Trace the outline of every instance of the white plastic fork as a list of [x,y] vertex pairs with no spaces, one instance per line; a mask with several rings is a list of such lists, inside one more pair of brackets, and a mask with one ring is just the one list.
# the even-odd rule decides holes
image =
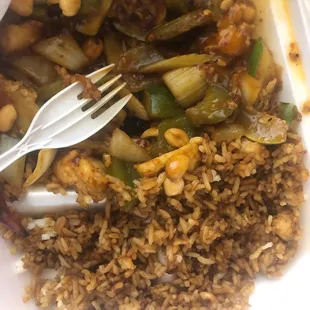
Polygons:
[[[47,148],[52,149],[68,147],[78,143],[92,136],[110,122],[121,110],[128,102],[132,95],[128,95],[112,105],[100,115],[97,115],[99,110],[105,105],[111,101],[127,83],[124,83],[117,87],[107,94],[100,100],[87,109],[87,104],[91,102],[91,99],[78,99],[79,94],[83,92],[83,86],[78,83],[74,83],[56,95],[43,105],[34,118],[27,132],[23,138],[18,144],[8,151],[0,156],[0,172],[19,158],[33,151]],[[100,80],[114,68],[114,63],[97,71],[87,76],[94,83]],[[102,93],[105,92],[117,81],[122,77],[119,74],[98,88]]]

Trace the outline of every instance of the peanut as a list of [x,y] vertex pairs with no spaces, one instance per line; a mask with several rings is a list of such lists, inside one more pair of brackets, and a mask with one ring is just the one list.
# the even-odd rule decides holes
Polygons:
[[180,180],[184,175],[185,174],[189,167],[189,161],[190,161],[188,156],[181,154],[177,154],[173,156],[167,161],[165,168],[165,171],[167,176],[171,181],[176,182]]
[[0,132],[7,132],[11,130],[12,129],[17,118],[17,113],[15,108],[13,104],[8,104],[6,105],[0,109]]
[[182,192],[184,188],[185,182],[184,184],[184,179],[180,179],[179,181],[175,182],[173,182],[167,178],[164,182],[164,190],[165,192],[168,197],[176,196],[182,193]]
[[177,128],[170,128],[172,129],[168,129],[164,134],[164,136],[167,142],[172,146],[178,148],[180,148],[184,146],[189,143],[189,138],[187,134],[184,130]]
[[77,14],[81,7],[81,0],[59,0],[59,6],[61,9],[64,15],[69,17],[74,16]]

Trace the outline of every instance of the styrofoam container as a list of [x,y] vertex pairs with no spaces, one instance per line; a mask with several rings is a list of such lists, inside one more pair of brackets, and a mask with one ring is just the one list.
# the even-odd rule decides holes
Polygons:
[[[262,20],[257,28],[257,33],[263,37],[273,52],[276,62],[283,67],[283,90],[280,99],[285,102],[294,102],[301,112],[303,104],[310,99],[310,0],[255,0]],[[305,184],[305,194],[306,200],[302,212],[302,221],[303,233],[298,254],[288,267],[283,277],[276,279],[268,279],[262,276],[257,279],[255,291],[250,300],[252,310],[310,310],[310,223],[310,202],[307,198],[310,194],[310,183]],[[0,310],[33,310],[38,309],[33,302],[23,303],[24,288],[30,280],[30,275],[26,272],[19,274],[20,268],[17,256],[10,255],[8,244],[0,239]],[[65,197],[48,193],[42,188],[33,188],[28,193],[24,200],[14,205],[19,210],[28,214],[30,209],[36,211],[31,213],[38,214],[47,210],[51,207],[55,210],[64,206],[68,208],[76,208],[78,204],[75,203],[76,195],[72,192]],[[304,115],[300,130],[306,148],[310,150],[310,116]],[[301,62],[293,63],[289,57],[291,43],[297,44],[301,57]],[[6,0],[0,0],[0,9],[5,6]],[[306,165],[310,168],[308,155],[306,157]]]

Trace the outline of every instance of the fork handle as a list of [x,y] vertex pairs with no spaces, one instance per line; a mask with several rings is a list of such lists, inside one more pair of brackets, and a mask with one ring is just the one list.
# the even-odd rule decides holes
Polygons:
[[17,160],[21,157],[25,155],[31,151],[32,150],[27,149],[27,151],[23,151],[21,148],[22,144],[23,145],[22,141],[0,156],[0,172],[1,172]]

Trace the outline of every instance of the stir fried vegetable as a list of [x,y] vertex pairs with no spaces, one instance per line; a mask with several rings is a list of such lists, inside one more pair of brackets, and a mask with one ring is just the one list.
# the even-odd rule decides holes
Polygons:
[[127,162],[137,163],[146,161],[151,158],[148,153],[141,147],[130,138],[126,133],[119,129],[115,129],[113,133],[109,148],[109,154],[114,157]]
[[243,126],[244,130],[244,135],[249,139],[259,143],[268,145],[271,144],[280,144],[285,142],[287,138],[288,127],[285,121],[278,118],[272,115],[262,112],[258,112],[254,114],[242,110],[238,117],[238,122]]
[[36,181],[40,179],[51,166],[54,160],[57,153],[57,150],[53,149],[44,149],[46,150],[41,150],[38,155],[37,163],[35,169],[32,174],[28,177],[24,184],[24,187],[28,187],[35,183]]
[[264,84],[272,78],[275,74],[276,69],[272,54],[268,48],[262,40],[263,39],[259,39],[254,46],[250,57],[248,70],[250,75],[259,80],[260,84]]
[[8,59],[9,63],[21,72],[27,76],[36,84],[41,86],[47,84],[51,83],[56,80],[58,76],[54,66],[52,62],[43,57],[38,55],[31,54],[27,55],[15,56]]
[[124,53],[124,49],[122,37],[119,33],[110,31],[108,31],[104,33],[104,51],[106,58],[108,64],[118,64],[122,54]]
[[144,97],[143,101],[146,108],[148,114],[151,119],[167,119],[175,117],[176,115],[180,115],[184,114],[183,110],[179,106],[171,93],[168,88],[163,85],[158,86],[154,86],[144,91]]
[[111,6],[113,2],[113,0],[101,0],[101,2],[97,10],[93,12],[90,12],[90,13],[85,21],[84,20],[76,26],[77,31],[89,36],[95,36],[98,32],[105,19],[109,12]]
[[89,64],[89,60],[84,53],[73,37],[69,35],[60,35],[41,41],[33,46],[33,50],[37,53],[45,57],[53,62],[70,70],[74,72],[79,72],[83,68]]
[[165,72],[176,69],[184,67],[199,65],[209,61],[212,60],[212,56],[207,55],[189,54],[191,55],[186,55],[174,57],[172,58],[159,61],[142,67],[140,71],[140,72],[145,73],[161,72]]
[[141,45],[141,46],[129,50],[122,55],[118,63],[117,70],[121,72],[139,72],[141,68],[150,64],[158,62],[158,61],[163,60],[163,56],[159,52],[157,49],[150,45]]
[[290,125],[293,121],[297,119],[298,111],[298,110],[295,104],[287,103],[281,103],[280,106],[280,115],[281,119],[286,121],[287,125]]
[[238,106],[231,97],[225,89],[216,85],[212,85],[214,86],[209,87],[206,93],[205,97],[202,102],[195,106],[186,110],[186,116],[197,126],[208,124],[214,124],[222,122],[230,116]]
[[150,33],[149,33],[147,37],[147,41],[169,40],[182,34],[194,28],[208,24],[212,23],[212,15],[211,11],[202,9],[197,11],[191,12],[176,19],[163,25],[156,28]]
[[[25,167],[25,157],[22,157],[16,161],[7,168],[0,173],[7,182],[9,184],[17,188],[17,189],[21,189],[23,182],[24,173]],[[18,139],[6,135],[2,135],[1,137],[0,144],[0,155],[4,153],[9,150],[16,145],[19,141]]]
[[205,72],[197,67],[188,67],[186,68],[179,69],[166,73],[163,77],[163,79],[166,84],[175,97],[178,102],[182,108],[187,108],[201,100],[204,96],[205,92],[207,88],[206,76]]
[[240,138],[244,135],[244,130],[242,126],[238,124],[222,124],[216,127],[214,131],[211,136],[212,140],[219,142],[227,141],[227,142]]
[[255,44],[253,47],[253,49],[249,62],[249,66],[248,70],[250,75],[254,77],[256,77],[257,72],[259,68],[261,59],[264,49],[263,43],[261,39],[259,39]]
[[131,187],[135,186],[134,185],[133,181],[139,179],[139,175],[133,166],[133,165],[122,161],[116,158],[112,158],[112,160],[111,164],[108,168],[106,173],[121,180],[127,185]]

